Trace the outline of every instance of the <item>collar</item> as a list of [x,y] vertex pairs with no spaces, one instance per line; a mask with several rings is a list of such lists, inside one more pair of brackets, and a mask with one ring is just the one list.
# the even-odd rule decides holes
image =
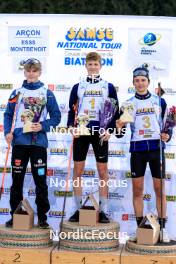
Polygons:
[[101,80],[100,75],[96,75],[96,76],[91,77],[93,76],[87,76],[86,81],[90,83],[97,83],[101,81],[102,79]]
[[27,89],[31,90],[35,90],[43,86],[44,84],[40,81],[38,81],[34,83],[27,83],[27,80],[24,80],[23,83],[23,85],[21,85]]
[[143,95],[138,94],[136,91],[135,96],[135,97],[140,100],[144,100],[150,98],[151,96],[151,94],[148,90],[147,93]]

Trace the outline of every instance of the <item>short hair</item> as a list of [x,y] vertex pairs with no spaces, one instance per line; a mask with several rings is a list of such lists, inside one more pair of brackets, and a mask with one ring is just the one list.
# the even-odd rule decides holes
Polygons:
[[99,62],[101,66],[101,56],[96,52],[89,52],[86,56],[86,63],[91,60],[98,61],[99,61]]
[[31,59],[26,60],[24,64],[24,69],[26,70],[30,70],[32,68],[36,70],[37,71],[41,71],[42,70],[42,66],[40,61],[39,60],[34,58],[29,58]]

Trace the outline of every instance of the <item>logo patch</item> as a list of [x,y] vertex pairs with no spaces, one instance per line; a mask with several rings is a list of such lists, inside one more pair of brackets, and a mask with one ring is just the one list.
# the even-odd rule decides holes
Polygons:
[[17,159],[15,159],[15,166],[20,166],[21,164],[21,160]]
[[39,168],[38,171],[38,175],[40,176],[44,176],[45,173],[45,169],[43,168]]

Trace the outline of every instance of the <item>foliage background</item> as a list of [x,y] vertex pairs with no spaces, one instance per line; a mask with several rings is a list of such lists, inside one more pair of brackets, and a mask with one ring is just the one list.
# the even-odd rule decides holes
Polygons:
[[93,14],[116,15],[135,15],[158,16],[176,16],[176,0],[167,0],[166,2],[162,0],[126,0],[64,0],[17,0],[2,0],[0,3],[0,13],[21,13],[25,14],[30,13],[46,14],[44,13],[53,14]]

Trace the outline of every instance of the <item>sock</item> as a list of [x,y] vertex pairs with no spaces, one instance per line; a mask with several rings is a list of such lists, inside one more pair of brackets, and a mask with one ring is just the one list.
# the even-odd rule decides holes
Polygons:
[[137,226],[139,227],[139,226],[143,219],[143,216],[139,217],[136,217]]
[[100,213],[102,210],[104,213],[108,213],[107,212],[108,198],[101,196],[99,198],[99,209]]
[[159,219],[160,229],[161,231],[161,227],[165,228],[166,218],[159,218],[158,221]]
[[82,205],[82,196],[75,196],[75,199],[78,211],[81,207]]

